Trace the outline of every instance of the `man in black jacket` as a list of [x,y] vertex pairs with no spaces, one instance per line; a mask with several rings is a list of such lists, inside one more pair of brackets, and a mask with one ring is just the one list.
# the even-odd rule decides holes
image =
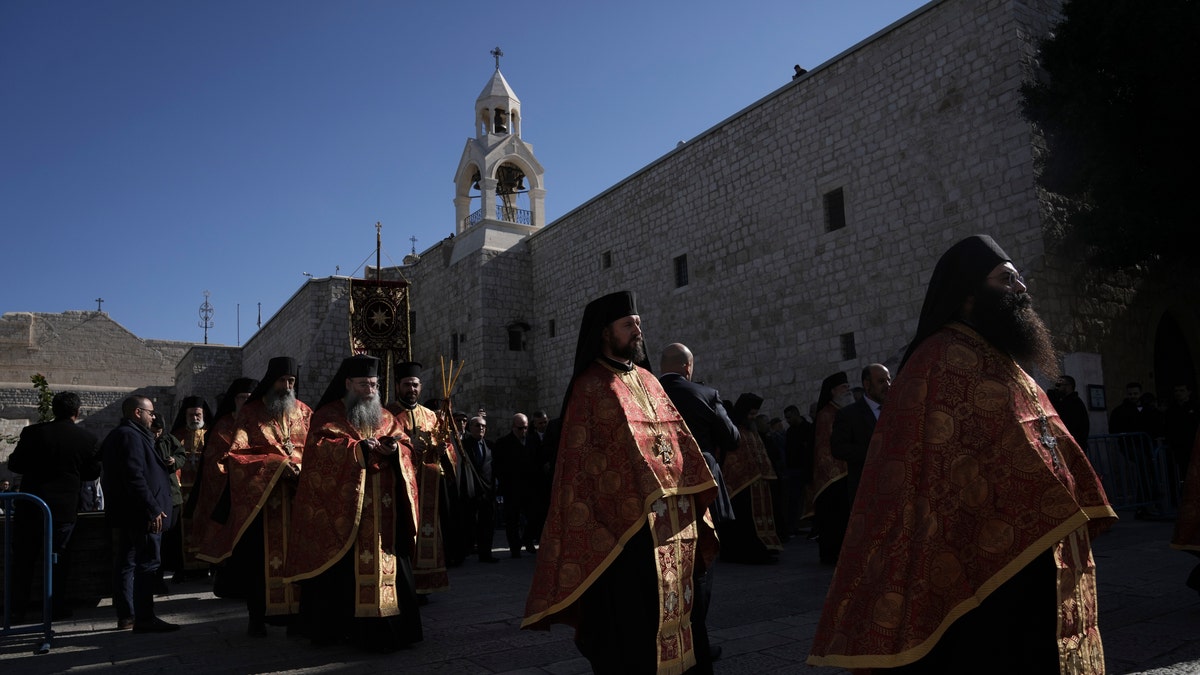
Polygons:
[[153,603],[154,586],[160,561],[161,534],[171,526],[172,496],[168,474],[171,469],[156,448],[150,426],[156,414],[151,399],[134,394],[123,401],[121,423],[105,437],[101,450],[104,470],[103,487],[106,497],[106,516],[112,530],[114,563],[114,603],[120,629],[132,627],[136,633],[177,631],[179,626],[162,620],[155,615]]
[[[51,399],[55,420],[25,427],[8,463],[9,469],[22,475],[22,491],[40,497],[49,507],[52,520],[52,547],[59,560],[52,568],[52,610],[54,620],[71,615],[66,601],[65,583],[68,545],[76,522],[77,505],[82,482],[99,478],[101,468],[95,436],[76,424],[81,407],[81,398],[75,392],[60,392]],[[17,516],[14,522],[13,608],[15,617],[22,619],[29,599],[34,566],[42,546],[43,520],[39,510],[32,503],[22,500],[17,502]]]
[[462,533],[467,542],[467,548],[474,544],[481,562],[490,563],[499,562],[492,554],[492,547],[495,524],[494,519],[495,489],[496,485],[493,470],[493,451],[485,440],[487,425],[486,418],[482,416],[474,416],[467,422],[467,434],[462,437],[463,449],[466,460],[470,461],[477,477],[475,498],[464,503],[463,513],[464,517]]
[[[665,348],[660,358],[660,383],[689,428],[718,484],[718,495],[709,510],[715,522],[734,519],[734,512],[717,457],[737,450],[740,432],[727,413],[717,389],[692,381],[694,358],[690,350],[682,343],[672,343]],[[711,569],[696,577],[697,594],[692,615],[696,648],[709,648],[709,659],[698,659],[697,672],[704,673],[712,672],[711,662],[720,658],[721,647],[710,647],[706,625],[707,610],[710,605],[713,579]]]
[[864,395],[863,399],[838,410],[834,423],[830,441],[831,455],[847,463],[847,488],[848,506],[853,505],[871,437],[883,403],[891,386],[890,372],[884,365],[876,363],[867,366],[862,370],[861,379]]

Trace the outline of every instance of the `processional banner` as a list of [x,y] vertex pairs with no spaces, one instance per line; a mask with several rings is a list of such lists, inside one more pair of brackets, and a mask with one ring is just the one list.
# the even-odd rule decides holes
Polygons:
[[394,281],[359,279],[351,279],[349,312],[350,344],[354,353],[375,356],[381,360],[382,370],[379,375],[380,387],[380,398],[385,402],[390,400],[393,389],[391,379],[394,363],[411,360],[411,351],[409,317],[409,283],[405,281]]

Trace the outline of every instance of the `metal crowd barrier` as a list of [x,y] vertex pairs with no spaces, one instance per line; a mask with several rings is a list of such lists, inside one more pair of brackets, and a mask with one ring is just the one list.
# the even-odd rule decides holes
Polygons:
[[1155,442],[1149,434],[1140,432],[1089,436],[1087,455],[1102,482],[1111,505],[1117,510],[1133,509],[1167,519],[1176,515],[1181,487],[1178,469],[1166,446]]
[[[0,502],[4,515],[4,534],[3,545],[4,577],[3,584],[4,594],[3,623],[0,627],[0,639],[6,639],[13,635],[42,633],[42,640],[35,651],[38,655],[48,653],[54,632],[51,627],[52,619],[52,565],[57,562],[53,547],[52,531],[53,526],[51,513],[45,502],[40,498],[32,494],[4,492],[0,494]],[[14,533],[13,520],[14,502],[23,500],[36,505],[43,512],[43,552],[42,623],[22,626],[12,626],[12,576],[13,564],[12,545]]]

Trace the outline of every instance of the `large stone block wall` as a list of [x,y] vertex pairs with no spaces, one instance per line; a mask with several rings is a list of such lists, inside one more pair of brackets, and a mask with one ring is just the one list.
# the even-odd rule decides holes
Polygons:
[[138,338],[103,312],[87,311],[67,311],[60,314],[16,312],[0,315],[0,383],[15,383],[23,387],[33,373],[42,373],[53,387],[80,386],[120,387],[167,386],[174,384],[175,366],[194,343]]
[[221,396],[233,380],[242,376],[242,366],[241,349],[236,347],[213,345],[196,345],[190,349],[176,367],[175,390],[179,401],[188,396],[195,395],[203,396],[214,413],[219,405]]
[[242,374],[258,379],[264,376],[270,359],[279,356],[289,356],[298,360],[301,370],[296,397],[312,406],[317,403],[343,358],[350,355],[349,328],[349,279],[344,276],[309,280],[242,348]]
[[[814,401],[822,376],[841,369],[856,379],[860,366],[898,354],[914,331],[926,284],[937,258],[953,241],[976,232],[991,233],[1030,274],[1039,272],[1043,243],[1029,127],[1020,117],[1018,88],[1029,72],[1033,40],[1047,31],[1053,3],[972,2],[950,0],[929,5],[871,39],[738,113],[530,237],[539,323],[535,326],[541,404],[553,406],[567,383],[583,306],[592,298],[624,287],[637,291],[652,363],[665,343],[682,340],[697,354],[696,377],[719,387],[727,398],[751,390],[768,398],[763,410],[778,415],[786,404]],[[847,227],[827,233],[822,195],[838,187],[844,191]],[[672,259],[687,255],[690,283],[674,288]],[[858,358],[841,359],[840,335],[853,332]],[[558,337],[547,336],[547,319],[555,319]],[[613,266],[603,270],[600,256],[610,250]]]
[[[483,406],[493,421],[493,434],[508,432],[508,416],[515,412],[529,412],[536,406],[538,390],[534,365],[536,354],[532,330],[537,321],[533,315],[534,294],[531,284],[529,252],[523,244],[506,251],[481,249],[460,257],[451,265],[454,247],[468,240],[460,237],[443,241],[425,253],[420,263],[403,268],[404,275],[412,284],[412,308],[417,319],[412,338],[413,359],[424,364],[422,399],[442,395],[440,358],[448,361],[454,353],[454,336],[459,335],[458,352],[462,373],[455,385],[454,400],[458,408],[471,411]],[[514,324],[526,324],[532,328],[526,336],[526,350],[510,351],[507,327]]]

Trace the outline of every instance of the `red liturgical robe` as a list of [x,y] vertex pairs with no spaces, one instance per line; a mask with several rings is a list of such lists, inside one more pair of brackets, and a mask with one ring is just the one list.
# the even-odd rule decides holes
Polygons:
[[690,619],[695,564],[710,565],[716,544],[712,526],[704,514],[716,494],[716,484],[689,430],[654,376],[641,368],[622,373],[597,361],[576,378],[565,414],[549,509],[522,627],[548,629],[553,622],[579,626],[579,599],[621,553],[627,540],[649,524],[659,581],[657,653],[659,673],[680,672],[695,664]]
[[1114,515],[1095,472],[1042,391],[1015,362],[965,326],[952,323],[924,341],[901,370],[889,394],[871,444],[840,557],[815,636],[809,663],[854,668],[887,668],[911,663],[927,655],[948,628],[1041,554],[1052,550],[1058,578],[1058,648],[1061,673],[1103,673],[1103,653],[1097,626],[1095,571],[1089,539],[1110,525]]

